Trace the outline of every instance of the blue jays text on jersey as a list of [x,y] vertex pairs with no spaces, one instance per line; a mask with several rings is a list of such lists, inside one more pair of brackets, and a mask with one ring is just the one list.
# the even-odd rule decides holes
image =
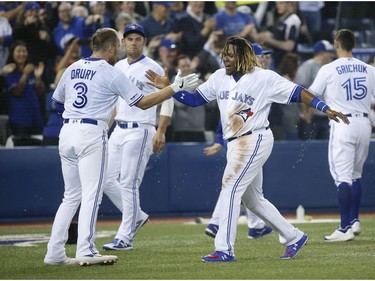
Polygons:
[[[249,106],[253,105],[255,98],[249,95],[241,93],[236,92],[234,96],[231,99],[239,102],[248,104]],[[220,91],[219,95],[219,99],[224,100],[230,99],[229,98],[229,91]]]
[[337,72],[338,74],[351,73],[356,72],[363,73],[367,73],[367,66],[358,64],[352,64],[354,65],[347,64],[349,65],[341,65],[336,67]]
[[71,79],[83,79],[92,80],[92,79],[96,73],[96,71],[88,69],[83,69],[77,68],[79,69],[72,69],[71,72]]

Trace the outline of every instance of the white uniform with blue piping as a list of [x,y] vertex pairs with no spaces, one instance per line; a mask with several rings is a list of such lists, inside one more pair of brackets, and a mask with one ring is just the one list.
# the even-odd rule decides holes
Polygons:
[[95,239],[95,228],[99,206],[102,196],[103,187],[105,180],[108,150],[107,145],[107,137],[108,123],[119,95],[130,105],[137,103],[143,96],[137,88],[128,80],[126,76],[103,59],[88,58],[79,60],[66,69],[53,95],[53,99],[65,105],[65,110],[63,114],[64,124],[60,133],[59,149],[65,186],[64,198],[56,214],[48,247],[46,259],[58,261],[65,260],[66,255],[64,246],[68,237],[68,228],[73,217],[80,205],[76,257],[82,257],[88,255],[96,255],[98,251],[94,243]]
[[263,196],[262,185],[262,167],[270,155],[273,145],[273,136],[272,131],[268,129],[269,123],[267,118],[272,102],[288,104],[297,86],[297,85],[283,78],[274,72],[256,67],[254,72],[243,75],[237,82],[233,76],[226,75],[225,69],[220,69],[210,76],[207,81],[196,89],[208,102],[216,99],[220,110],[224,139],[228,140],[227,162],[222,181],[222,189],[218,203],[220,212],[219,229],[215,239],[215,250],[234,256],[233,246],[235,241],[241,200],[252,211],[279,233],[281,243],[288,246],[302,239],[303,233],[286,221],[275,207]]

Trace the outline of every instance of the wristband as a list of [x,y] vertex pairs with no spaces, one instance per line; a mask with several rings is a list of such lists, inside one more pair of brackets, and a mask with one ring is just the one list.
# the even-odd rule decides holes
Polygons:
[[315,97],[311,102],[310,106],[319,110],[325,113],[326,113],[327,110],[331,108],[321,100],[319,98]]

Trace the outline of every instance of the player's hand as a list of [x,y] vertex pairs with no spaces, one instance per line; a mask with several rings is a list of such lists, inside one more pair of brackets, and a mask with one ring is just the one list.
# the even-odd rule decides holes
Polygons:
[[157,153],[162,151],[164,147],[166,142],[165,138],[165,134],[157,131],[153,139],[153,153]]
[[199,78],[197,74],[194,73],[192,74],[187,75],[183,77],[181,77],[181,72],[179,69],[178,72],[173,83],[171,85],[172,88],[175,93],[179,91],[187,90],[192,89],[196,89],[194,88],[198,87],[199,82]]
[[326,112],[328,118],[335,121],[339,123],[340,122],[339,119],[340,119],[346,124],[350,124],[349,120],[348,119],[343,113],[335,111],[331,109],[328,109]]
[[151,81],[146,83],[148,84],[159,89],[162,89],[170,85],[170,82],[168,76],[168,69],[166,68],[164,68],[164,76],[161,76],[152,70],[147,70],[145,75],[147,79]]
[[208,147],[204,148],[204,153],[206,156],[210,156],[215,154],[219,151],[221,150],[222,146],[222,145],[218,143],[214,143],[213,145]]

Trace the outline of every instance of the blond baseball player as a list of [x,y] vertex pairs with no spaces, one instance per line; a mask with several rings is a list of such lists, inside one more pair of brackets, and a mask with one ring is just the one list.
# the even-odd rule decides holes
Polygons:
[[363,166],[367,158],[372,130],[370,121],[368,117],[371,109],[371,98],[375,93],[375,71],[373,67],[353,57],[352,50],[355,46],[355,36],[350,30],[342,29],[337,32],[334,45],[338,59],[321,67],[310,89],[312,93],[320,94],[325,101],[344,113],[350,120],[350,126],[330,121],[330,133],[328,153],[330,172],[337,187],[339,206],[341,219],[339,227],[330,235],[323,238],[327,242],[349,241],[361,233],[361,227],[359,219],[359,210],[362,190],[361,181]]
[[[160,152],[165,144],[165,133],[170,121],[173,111],[174,103],[172,98],[163,102],[160,115],[158,130],[155,129],[156,121],[156,106],[143,110],[136,107],[130,107],[124,100],[119,99],[117,103],[115,120],[116,126],[109,140],[109,152],[107,180],[104,188],[104,192],[122,213],[122,221],[115,237],[110,243],[103,245],[104,250],[133,250],[133,240],[139,228],[147,222],[149,216],[141,210],[139,194],[139,190],[149,158],[153,152]],[[122,41],[128,57],[118,62],[115,67],[124,73],[145,96],[155,91],[155,88],[147,84],[148,80],[145,76],[146,70],[151,69],[160,75],[164,73],[162,67],[151,59],[143,55],[143,49],[147,41],[143,27],[137,24],[126,25]]]
[[[198,106],[216,99],[220,110],[223,132],[223,137],[228,141],[227,152],[227,162],[222,181],[222,188],[219,201],[219,228],[215,240],[215,251],[201,259],[205,262],[230,262],[235,261],[234,246],[241,200],[244,205],[270,225],[273,229],[279,233],[279,241],[287,247],[280,259],[292,259],[297,255],[308,239],[307,235],[289,223],[280,213],[273,204],[264,198],[262,190],[262,168],[271,153],[273,144],[273,136],[267,119],[270,107],[273,102],[288,104],[292,102],[301,102],[325,112],[330,119],[340,122],[348,123],[348,119],[341,113],[333,110],[327,105],[308,91],[272,71],[260,68],[251,45],[247,40],[237,37],[231,37],[227,41],[221,53],[225,68],[217,70],[204,84],[200,85],[194,93],[183,91],[176,93],[173,97],[186,104],[192,106]],[[167,77],[160,77],[151,71],[147,71],[148,77],[159,89],[169,84]]]
[[[104,28],[96,31],[92,39],[93,53],[90,57],[79,60],[66,69],[53,95],[53,99],[65,109],[63,113],[64,123],[60,133],[59,149],[65,186],[64,197],[57,211],[52,228],[51,237],[47,246],[47,253],[43,262],[49,265],[63,265],[78,264],[82,265],[101,264],[112,264],[117,261],[117,256],[107,255],[100,255],[95,245],[95,230],[99,205],[101,201],[107,166],[107,137],[108,123],[115,105],[119,96],[125,100],[129,106],[135,106],[145,109],[149,108],[167,99],[179,90],[197,85],[198,78],[195,74],[182,78],[177,75],[177,82],[155,93],[145,96],[138,89],[121,71],[114,67],[120,45],[116,30],[109,28]],[[78,231],[76,258],[72,259],[66,256],[65,245],[68,238],[68,229],[72,219],[79,206]]]

